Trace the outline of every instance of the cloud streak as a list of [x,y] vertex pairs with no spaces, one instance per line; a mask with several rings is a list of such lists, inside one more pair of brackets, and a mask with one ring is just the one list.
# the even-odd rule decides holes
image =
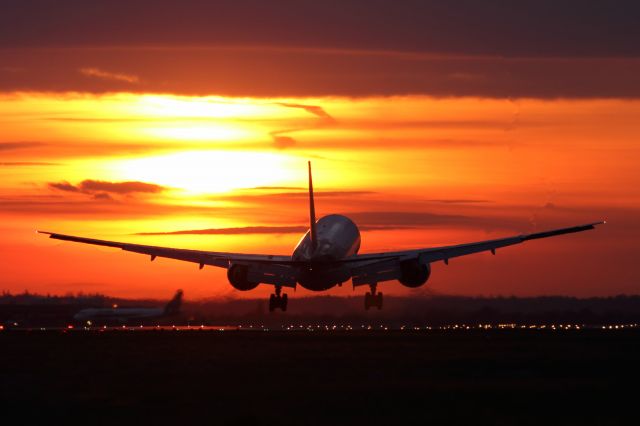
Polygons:
[[156,194],[164,191],[168,188],[159,185],[136,181],[114,182],[91,180],[84,180],[77,185],[73,185],[66,181],[60,182],[51,182],[47,184],[50,189],[66,192],[87,194],[91,195],[98,200],[112,200],[111,195],[124,195],[126,196],[139,193]]
[[[204,47],[196,49],[188,47],[134,47],[125,48],[106,47],[98,49],[88,47],[71,49],[51,48],[0,49],[0,55],[25,70],[19,73],[5,73],[0,81],[0,91],[39,91],[104,93],[118,91],[168,93],[187,95],[214,95],[267,98],[338,96],[360,97],[421,94],[440,97],[463,96],[555,99],[560,98],[588,98],[601,97],[638,98],[640,94],[637,76],[640,72],[640,56],[612,57],[538,57],[403,55],[366,52],[356,55],[352,53],[327,49],[282,49],[265,47],[239,48]],[[94,63],[98,69],[112,69],[126,63],[131,76],[141,76],[145,84],[133,84],[123,79],[77,78],[78,70],[87,63]],[[482,75],[486,78],[465,79],[452,78],[452,75]],[[320,119],[319,111],[310,111]]]
[[41,146],[44,144],[41,142],[35,142],[30,141],[26,142],[0,142],[0,151],[10,151],[15,150],[32,148]]
[[301,109],[319,118],[319,120],[312,126],[296,128],[292,129],[278,130],[270,132],[273,142],[274,147],[278,149],[282,149],[294,147],[297,143],[297,140],[290,136],[291,133],[331,126],[336,124],[337,122],[332,116],[327,113],[325,109],[317,105],[312,105],[292,103],[275,103],[277,105],[289,108],[296,108]]
[[127,74],[110,72],[102,70],[98,68],[89,67],[79,69],[80,73],[85,76],[97,78],[102,79],[119,81],[129,83],[139,83],[139,78],[136,76]]

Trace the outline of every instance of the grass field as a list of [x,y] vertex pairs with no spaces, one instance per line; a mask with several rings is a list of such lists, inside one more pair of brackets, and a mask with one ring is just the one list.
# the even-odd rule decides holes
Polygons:
[[0,402],[3,413],[25,424],[41,423],[60,424],[70,419],[90,424],[278,424],[282,425],[373,424],[452,424],[539,425],[632,424],[636,421],[640,351],[640,332],[588,330],[558,331],[501,330],[473,331],[368,332],[307,332],[185,331],[37,332],[5,331],[0,333]]

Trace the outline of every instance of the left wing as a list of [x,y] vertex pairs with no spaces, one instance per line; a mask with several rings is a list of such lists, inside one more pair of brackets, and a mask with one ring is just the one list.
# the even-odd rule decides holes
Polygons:
[[53,239],[117,248],[134,253],[149,255],[152,261],[157,257],[169,258],[198,264],[201,270],[206,264],[227,269],[233,264],[256,265],[253,269],[261,277],[254,277],[260,279],[263,283],[288,286],[295,285],[295,280],[291,266],[291,257],[280,255],[246,254],[182,249],[135,244],[102,240],[41,231],[37,233],[47,234]]

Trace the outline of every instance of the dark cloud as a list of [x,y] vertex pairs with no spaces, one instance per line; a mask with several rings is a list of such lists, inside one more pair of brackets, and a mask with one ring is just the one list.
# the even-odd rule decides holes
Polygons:
[[514,232],[522,232],[532,228],[526,217],[525,219],[514,217],[510,218],[487,216],[473,216],[449,214],[443,214],[427,212],[403,211],[369,211],[367,212],[352,212],[347,215],[353,219],[358,226],[385,226],[390,227],[397,226],[413,228],[448,227],[459,227],[480,229],[490,232],[498,230],[502,230]]
[[515,4],[508,0],[483,1],[463,0],[452,2],[416,0],[327,0],[320,2],[313,0],[281,0],[277,2],[265,2],[261,0],[219,0],[214,2],[158,0],[130,0],[125,3],[106,0],[68,0],[56,2],[44,0],[5,0],[0,5],[0,46],[10,48],[34,47],[179,46],[270,46],[405,52],[429,52],[517,57],[567,57],[638,56],[640,52],[639,36],[640,4],[632,0],[609,2],[593,0],[523,0]]
[[[447,2],[418,0],[350,0],[304,1],[221,0],[216,2],[155,0],[134,0],[125,2],[70,0],[55,2],[43,0],[8,0],[0,3],[0,91],[65,91],[98,93],[124,91],[261,97],[344,96],[380,96],[414,94],[438,96],[521,97],[547,98],[640,97],[640,4],[632,0],[609,2],[590,0],[524,0],[515,5],[508,0]],[[284,106],[302,108],[329,124],[333,118],[318,106],[283,102]],[[275,146],[286,147],[296,142],[292,136],[274,135]]]
[[69,183],[70,182],[62,181],[64,182],[60,182],[54,183],[52,182],[48,183],[49,188],[62,191],[71,192],[80,192],[80,188]]
[[299,104],[289,103],[277,103],[279,105],[290,108],[299,108],[304,110],[322,119],[323,124],[333,124],[337,121],[320,106],[314,105]]
[[109,194],[127,195],[137,193],[158,193],[167,189],[159,185],[142,182],[133,181],[121,182],[114,182],[90,180],[85,180],[77,185],[73,185],[68,182],[48,183],[48,186],[53,189],[69,192],[76,192],[80,193],[91,194],[97,199],[110,199]]
[[[382,96],[417,94],[436,96],[454,96],[560,98],[581,98],[604,97],[636,98],[640,96],[640,58],[581,58],[515,58],[476,56],[453,57],[416,54],[411,56],[366,52],[355,54],[340,51],[255,48],[237,49],[207,48],[160,48],[0,49],[1,61],[25,68],[25,72],[6,74],[0,81],[0,91],[42,91],[103,93],[117,91],[174,93],[188,95],[203,95],[214,94],[239,97]],[[135,85],[123,81],[77,77],[76,69],[86,62],[93,62],[106,69],[126,63],[126,74],[139,75],[142,81]],[[462,80],[449,77],[454,73],[481,74],[487,78]],[[325,126],[328,121],[315,114]]]
[[100,192],[93,195],[93,198],[97,200],[113,200],[113,199],[108,193],[104,192]]
[[0,142],[0,151],[5,151],[30,148],[42,146],[44,144],[40,142]]
[[119,194],[142,193],[158,193],[163,191],[167,188],[159,185],[136,181],[116,182],[89,180],[84,180],[79,185],[82,191],[89,192],[99,192],[97,191]]

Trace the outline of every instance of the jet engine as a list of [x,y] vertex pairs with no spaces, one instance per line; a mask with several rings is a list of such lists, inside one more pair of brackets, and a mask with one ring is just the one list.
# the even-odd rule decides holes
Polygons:
[[238,290],[243,291],[248,291],[253,289],[257,287],[259,283],[250,282],[247,277],[248,277],[249,267],[246,265],[239,265],[235,264],[228,267],[227,274],[228,280],[233,287]]
[[416,259],[414,260],[409,260],[401,262],[401,275],[398,281],[405,286],[411,288],[416,288],[425,284],[429,277],[431,272],[429,264],[423,264]]

